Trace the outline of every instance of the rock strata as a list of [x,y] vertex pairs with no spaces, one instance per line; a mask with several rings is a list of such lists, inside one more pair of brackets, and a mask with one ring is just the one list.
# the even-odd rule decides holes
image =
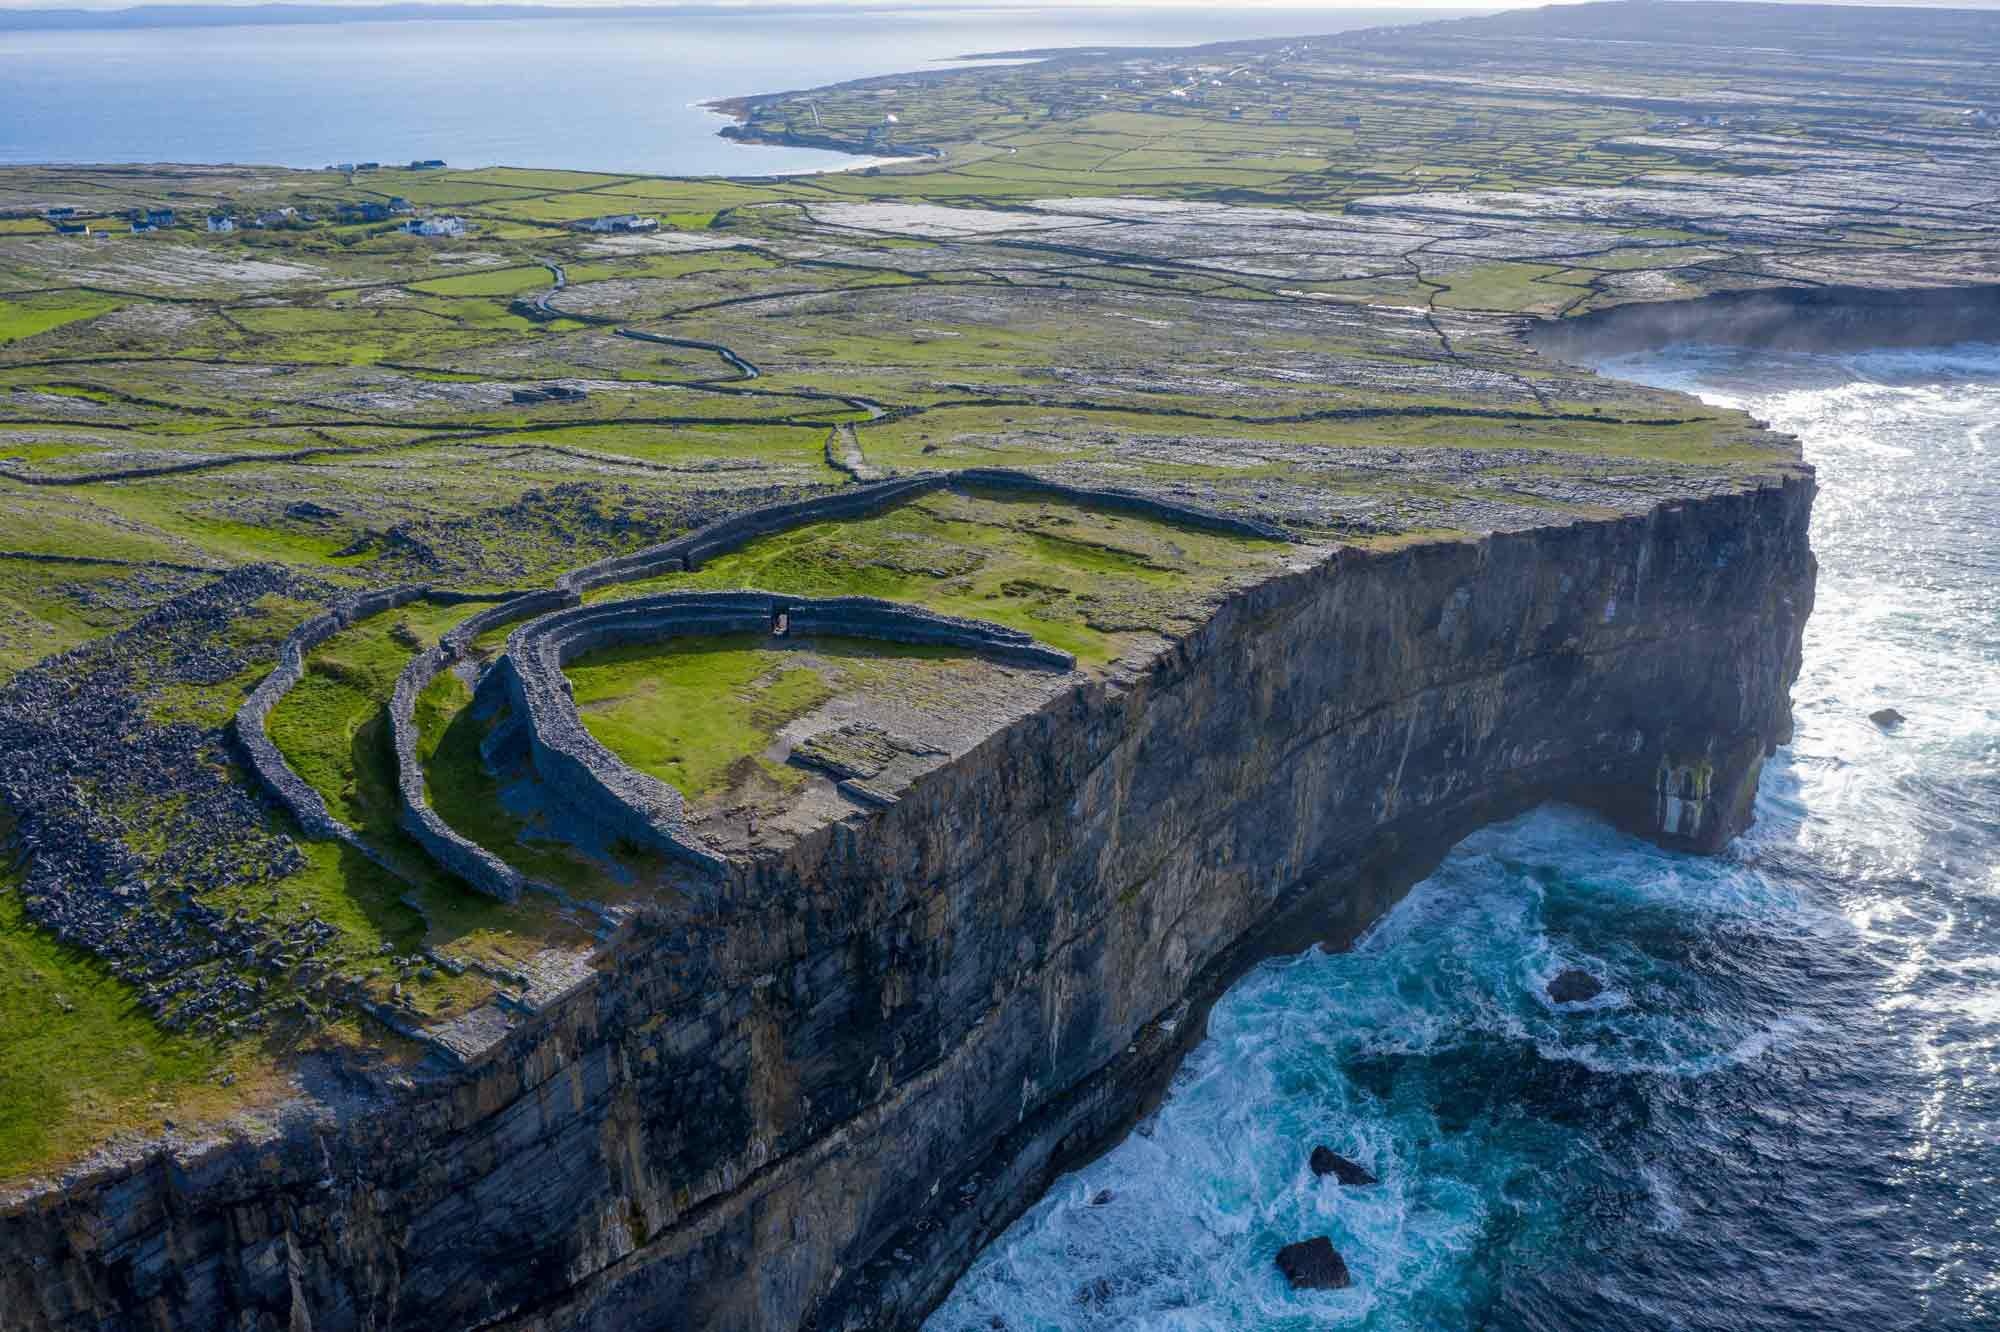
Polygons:
[[[106,961],[170,1025],[262,1040],[296,1100],[213,1129],[181,1127],[0,1199],[0,1327],[44,1332],[458,1329],[892,1332],[917,1326],[987,1240],[1154,1105],[1219,992],[1264,954],[1352,938],[1466,831],[1549,798],[1584,802],[1667,847],[1714,851],[1748,821],[1761,760],[1782,739],[1812,583],[1810,477],[1786,442],[1737,413],[1559,363],[1684,338],[1825,348],[1991,337],[2000,308],[1991,123],[2000,23],[1980,15],[1639,2],[1209,50],[1126,52],[893,77],[740,103],[746,127],[888,152],[913,133],[951,152],[852,190],[774,181],[643,236],[540,235],[554,286],[514,306],[437,287],[436,248],[326,250],[323,234],[90,245],[16,226],[0,243],[29,305],[84,316],[7,344],[0,474],[8,521],[0,686],[0,829],[26,916]],[[764,576],[827,590],[922,585],[999,623],[1071,623],[1118,640],[1113,659],[1076,673],[954,660],[950,684],[819,705],[752,759],[769,797],[644,821],[699,854],[538,883],[555,862],[524,842],[471,843],[429,806],[417,699],[442,670],[475,682],[475,639],[556,611],[604,627],[585,598],[615,583],[685,573],[786,529],[865,518],[929,495],[855,544],[808,534]],[[312,651],[316,687],[344,655],[324,634],[406,584],[530,587],[423,647],[417,631],[355,634],[371,699],[404,653],[388,708],[402,826],[444,876],[332,783],[379,769],[360,745],[305,783],[263,735],[265,711]],[[369,182],[255,168],[0,172],[12,214],[72,203],[369,192]],[[388,1001],[334,972],[398,908],[400,873],[439,947],[396,959]],[[557,193],[437,258],[520,265],[536,219],[610,206]],[[1206,146],[1168,171],[1091,145],[1163,114]],[[1021,541],[1057,543],[1073,578],[951,586]],[[1220,534],[1259,540],[1257,584],[1180,596]],[[432,201],[492,212],[490,179],[426,179]],[[596,832],[542,813],[530,780],[504,790],[530,831]],[[1109,1322],[1130,1289],[1118,1275],[1074,1294]],[[421,1042],[349,1053],[352,1017]],[[1118,566],[1159,593],[1104,596],[1090,570]],[[232,743],[220,722],[276,661]],[[526,747],[536,726],[510,710],[494,734]],[[425,993],[432,961],[478,989]],[[451,876],[502,901],[456,903]]]
[[172,1310],[163,1327],[506,1327],[545,1332],[638,1327],[674,1308],[692,1329],[909,1328],[1062,1166],[1122,1131],[1165,1082],[1211,999],[1257,957],[1363,926],[1465,831],[1549,798],[1576,798],[1661,839],[1661,768],[1706,772],[1676,797],[1672,838],[1714,847],[1743,826],[1762,755],[1784,736],[1814,569],[1806,538],[1812,481],[1797,474],[1638,516],[1381,551],[1345,550],[1231,594],[1208,620],[1146,661],[1088,679],[920,777],[894,805],[825,826],[783,852],[724,867],[714,900],[645,912],[609,943],[592,977],[456,1068],[430,1070],[365,1112],[310,1111],[254,1142],[214,1142],[86,1173],[0,1207],[0,1307],[33,1332],[129,1326],[128,1310]]
[[1544,353],[1576,360],[1609,357],[1688,341],[1814,352],[1865,350],[1893,346],[1933,346],[1989,338],[2000,319],[2000,287],[1925,289],[1874,289],[1854,286],[1816,285],[1808,287],[1722,292],[1696,300],[1633,303],[1534,326],[1529,339]]

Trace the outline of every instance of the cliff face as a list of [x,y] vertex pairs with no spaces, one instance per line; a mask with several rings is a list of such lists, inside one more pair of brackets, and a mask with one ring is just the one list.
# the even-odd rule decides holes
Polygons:
[[1349,933],[1373,918],[1453,839],[1481,823],[1549,798],[1577,799],[1666,842],[1713,850],[1744,825],[1762,757],[1784,737],[1815,570],[1806,535],[1813,484],[1804,476],[1623,519],[1378,553],[1348,552],[1249,589],[1141,672],[1082,686],[922,779],[891,809],[827,829],[746,875],[730,898],[759,905],[729,917],[656,916],[619,941],[599,978],[473,1068],[254,1144],[229,1144],[105,1173],[16,1203],[0,1216],[0,1329],[349,1329],[880,1329],[910,1326],[1062,1163],[1118,1129],[1154,1095],[1213,995],[1269,946]]
[[1541,321],[1528,328],[1526,338],[1542,352],[1573,362],[1691,342],[1814,352],[1945,345],[1959,341],[1990,339],[2000,320],[2000,286],[1916,289],[1821,285],[1727,291],[1692,300],[1619,305],[1558,321]]

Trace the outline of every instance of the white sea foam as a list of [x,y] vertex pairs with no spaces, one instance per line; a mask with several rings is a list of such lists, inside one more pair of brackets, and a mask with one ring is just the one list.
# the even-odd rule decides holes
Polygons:
[[[928,1324],[931,1332],[1111,1329],[1242,1332],[1495,1326],[1645,1328],[1710,1324],[1714,1310],[1659,1252],[1720,1253],[1750,1276],[1728,1289],[1738,1326],[1810,1326],[1818,1269],[1785,1265],[1799,1235],[1818,1246],[1874,1245],[1931,1203],[1928,1180],[1946,1181],[1928,1221],[1927,1320],[1942,1329],[1980,1327],[1977,1273],[2000,1269],[2000,1247],[1947,1181],[1995,1177],[2000,1098],[1990,1094],[2000,1020],[2000,500],[1991,451],[2000,414],[2000,345],[1780,358],[1701,348],[1618,362],[1617,372],[1741,407],[1802,438],[1823,482],[1813,532],[1823,571],[1796,700],[1798,739],[1767,766],[1753,832],[1727,855],[1703,861],[1660,853],[1572,810],[1548,809],[1474,835],[1345,954],[1312,952],[1257,968],[1214,1009],[1208,1036],[1147,1128],[1060,1185],[991,1249]],[[1323,1232],[1349,1261],[1356,1288],[1323,1296],[1289,1292],[1270,1260],[1280,1244]],[[1353,1190],[1313,1177],[1304,1160],[1317,1142],[1364,1163],[1383,1183]],[[1923,1162],[1888,1217],[1883,1183],[1856,1183],[1874,1158]],[[1546,983],[1574,965],[1608,987],[1587,1005],[1549,1003]],[[1845,1274],[1880,1305],[1909,1297],[1904,1268]],[[1769,1156],[1774,1174],[1729,1195],[1731,1171],[1753,1176]],[[1886,704],[1909,718],[1889,732],[1867,718]]]

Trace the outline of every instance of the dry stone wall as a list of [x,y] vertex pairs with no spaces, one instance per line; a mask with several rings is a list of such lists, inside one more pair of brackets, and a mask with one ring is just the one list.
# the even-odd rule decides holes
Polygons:
[[683,796],[667,784],[629,766],[589,734],[579,717],[563,667],[568,662],[597,649],[685,636],[774,632],[782,613],[792,634],[816,633],[955,647],[1042,669],[1069,671],[1075,659],[1017,630],[868,597],[810,599],[754,591],[674,593],[609,602],[549,614],[513,632],[504,654],[482,678],[479,705],[509,718],[493,742],[496,750],[518,750],[526,755],[549,802],[558,812],[587,826],[594,839],[623,839],[662,850],[715,874],[728,864],[689,827]]
[[[658,903],[613,944],[593,980],[468,1063],[357,1111],[327,1109],[253,1142],[220,1142],[119,1165],[0,1207],[0,1308],[26,1332],[399,1327],[583,1332],[662,1326],[697,1332],[906,1329],[1067,1158],[1129,1122],[1174,1063],[1160,1019],[1200,1004],[1254,959],[1269,921],[1302,919],[1321,935],[1371,920],[1442,841],[1545,798],[1584,799],[1654,836],[1711,849],[1740,827],[1761,755],[1783,737],[1814,572],[1806,535],[1812,482],[1803,476],[1638,517],[1336,557],[1233,593],[1209,621],[1138,670],[1087,680],[921,777],[896,805],[816,830],[785,853],[733,868],[717,903]],[[1659,769],[1707,762],[1715,775],[1670,830],[1657,827]]]
[[[1106,507],[1239,535],[1282,539],[1283,531],[1254,520],[1124,490],[1072,486],[1009,469],[968,469],[928,473],[847,487],[809,499],[764,505],[704,526],[671,541],[571,570],[550,590],[497,595],[501,603],[453,628],[435,648],[415,656],[398,678],[390,704],[390,723],[398,770],[400,825],[439,866],[482,893],[512,902],[527,888],[557,891],[527,878],[497,856],[450,828],[429,804],[420,757],[415,701],[439,674],[462,659],[473,641],[493,628],[577,605],[586,593],[607,586],[688,570],[763,537],[813,523],[866,516],[948,486],[1039,492],[1063,501]],[[393,870],[379,853],[331,813],[322,797],[289,764],[268,737],[267,718],[284,694],[303,678],[305,657],[334,634],[363,619],[422,598],[441,603],[494,598],[412,583],[351,598],[301,626],[285,643],[278,666],[240,707],[233,726],[240,750],[262,785],[312,839],[341,841]],[[665,848],[707,869],[716,868],[713,854],[686,836],[677,796],[627,769],[625,811],[604,825]],[[820,614],[881,625],[883,638],[916,631],[917,623],[864,608],[865,599],[844,599]],[[1045,648],[1016,645],[989,636],[963,645],[1040,665]],[[594,754],[574,771],[612,771]],[[559,768],[573,761],[546,750]],[[599,815],[616,812],[593,804]]]
[[527,617],[575,604],[575,595],[558,589],[517,595],[454,626],[435,647],[417,655],[399,675],[392,694],[389,711],[392,744],[397,763],[400,826],[440,867],[482,893],[509,902],[517,900],[525,888],[538,886],[494,854],[452,829],[429,804],[419,749],[420,734],[415,717],[416,701],[439,674],[461,660],[475,639],[493,629]]
[[700,562],[736,549],[757,538],[816,522],[864,516],[944,486],[944,474],[923,475],[843,488],[823,496],[762,506],[708,525],[675,540],[573,570],[558,581],[561,586],[580,594],[621,582],[630,582],[697,567]]
[[308,837],[318,840],[338,840],[366,851],[357,833],[332,815],[321,795],[291,767],[268,735],[268,717],[286,693],[303,679],[307,656],[330,638],[356,622],[426,597],[432,589],[420,584],[406,584],[346,599],[300,625],[282,644],[277,667],[251,692],[234,716],[234,734],[244,762],[275,801],[288,810]]
[[1173,500],[1120,488],[1069,485],[1012,469],[963,469],[949,474],[953,489],[976,488],[1034,493],[1073,503],[1137,515],[1231,535],[1276,540],[1288,540],[1288,534],[1277,525],[1188,502]]
[[[502,605],[474,616],[445,637],[460,636],[460,646],[447,654],[441,646],[419,654],[399,678],[395,697],[401,705],[405,685],[420,663],[434,663],[425,684],[471,640],[465,633],[467,625],[507,616],[508,607],[544,594],[468,593],[421,584],[404,584],[347,598],[297,627],[281,646],[278,666],[253,690],[234,716],[232,730],[240,756],[272,799],[287,811],[310,839],[342,842],[395,874],[397,867],[352,828],[332,814],[321,795],[297,773],[268,735],[268,718],[286,693],[303,679],[307,656],[337,633],[361,621],[420,600],[446,605],[498,600]],[[451,872],[484,891],[511,901],[518,897],[520,876],[488,855],[491,866],[465,856],[457,845],[431,846],[418,837],[432,857]],[[399,732],[399,785],[406,786],[411,765],[401,762]],[[408,695],[409,711],[413,711],[415,692]]]

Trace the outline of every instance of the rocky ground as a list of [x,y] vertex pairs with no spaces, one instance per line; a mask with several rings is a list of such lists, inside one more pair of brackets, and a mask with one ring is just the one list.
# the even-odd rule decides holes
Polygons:
[[[819,90],[817,132],[857,148],[936,147],[920,164],[760,183],[541,172],[0,169],[0,791],[15,863],[0,884],[85,976],[106,968],[149,1015],[215,1051],[212,1068],[382,1047],[575,982],[604,919],[651,904],[649,880],[596,849],[550,845],[480,764],[459,676],[426,695],[433,794],[469,836],[564,886],[573,900],[507,909],[472,901],[401,836],[386,797],[383,707],[400,664],[476,606],[389,614],[328,641],[272,724],[281,749],[376,855],[341,855],[304,837],[244,779],[225,723],[290,631],[339,594],[411,581],[476,591],[529,587],[757,506],[923,469],[1001,465],[1277,523],[1296,550],[1462,539],[1643,512],[1794,472],[1795,449],[1740,414],[1596,376],[1533,349],[1530,320],[1740,290],[1968,288],[2000,282],[2000,132],[1967,112],[2000,105],[2000,19],[1926,14],[1879,30],[1874,13],[1635,5],[1578,8],[1331,38],[977,68]],[[1225,557],[1075,541],[1061,512],[979,518],[936,508],[753,549],[711,576],[902,596],[1060,636],[1095,671],[1192,624]],[[943,714],[886,689],[791,717],[775,763],[873,782],[922,768]],[[715,809],[732,848],[772,852],[819,817],[786,817],[783,784]],[[472,224],[464,240],[422,240],[341,212],[396,197]],[[740,133],[772,139],[802,133],[802,97],[748,98]],[[164,1083],[106,1113],[107,1130],[155,1131],[185,1090]],[[311,220],[210,236],[200,219],[282,202]],[[0,1146],[0,1178],[57,1165],[54,1140],[29,1134]],[[659,233],[603,238],[568,224],[627,211],[660,215]],[[120,214],[141,204],[179,209],[176,227],[132,235]],[[94,216],[104,237],[57,234],[57,208]],[[1032,707],[1002,690],[985,690],[989,711]]]

